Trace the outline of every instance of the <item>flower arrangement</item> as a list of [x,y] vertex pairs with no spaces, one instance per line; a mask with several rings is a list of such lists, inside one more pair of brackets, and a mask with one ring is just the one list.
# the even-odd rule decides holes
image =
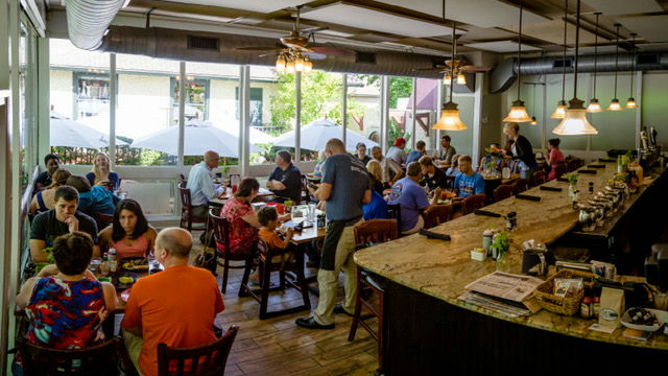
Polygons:
[[497,259],[503,258],[503,257],[510,247],[511,241],[512,243],[512,238],[510,234],[505,231],[499,231],[494,234],[491,247],[497,250]]

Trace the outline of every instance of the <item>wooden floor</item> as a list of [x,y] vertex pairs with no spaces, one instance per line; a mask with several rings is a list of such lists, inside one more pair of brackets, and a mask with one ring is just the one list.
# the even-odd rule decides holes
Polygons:
[[[280,376],[294,375],[325,376],[349,375],[353,376],[372,375],[377,368],[377,348],[375,340],[363,329],[359,328],[354,342],[347,341],[351,320],[348,315],[336,314],[336,327],[332,330],[311,330],[298,327],[295,323],[296,318],[309,316],[306,311],[259,321],[259,303],[249,297],[237,298],[242,273],[242,269],[232,269],[226,293],[223,297],[226,309],[216,318],[216,323],[225,329],[233,324],[241,326],[230,355],[225,375]],[[271,293],[269,303],[269,310],[289,307],[302,304],[301,294],[293,288],[285,291]],[[310,293],[313,310],[317,305],[318,297]],[[222,268],[219,268],[218,283],[222,282]],[[377,327],[377,320],[369,320],[373,327]]]

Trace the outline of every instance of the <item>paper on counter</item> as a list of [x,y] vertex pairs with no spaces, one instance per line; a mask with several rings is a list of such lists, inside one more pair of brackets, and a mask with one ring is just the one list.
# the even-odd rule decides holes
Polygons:
[[521,302],[531,295],[537,286],[543,282],[542,280],[529,276],[506,273],[497,271],[489,274],[467,285],[465,289],[508,300],[517,302]]

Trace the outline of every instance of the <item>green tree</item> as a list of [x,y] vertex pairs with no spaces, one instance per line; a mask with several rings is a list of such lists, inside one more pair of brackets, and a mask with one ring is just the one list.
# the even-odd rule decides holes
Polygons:
[[[399,98],[406,98],[410,96],[413,90],[413,78],[409,77],[404,77],[394,76],[389,79],[390,85],[390,93],[389,104],[390,108],[397,108],[397,103]],[[381,76],[371,75],[360,75],[359,77],[368,85],[380,85],[379,81]]]

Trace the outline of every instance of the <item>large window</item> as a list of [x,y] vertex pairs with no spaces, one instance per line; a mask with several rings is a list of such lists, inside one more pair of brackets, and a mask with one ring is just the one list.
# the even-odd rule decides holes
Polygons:
[[[253,127],[263,127],[263,88],[259,87],[254,87],[250,89],[250,102],[249,107],[250,125]],[[239,119],[239,89],[237,86],[235,93],[235,98],[237,101],[237,109],[236,118]]]
[[414,135],[412,129],[412,120],[410,120],[411,111],[408,110],[408,103],[413,91],[413,78],[409,77],[390,77],[389,120],[388,124],[389,128],[388,146],[392,146],[397,138],[402,137],[407,140],[406,152],[410,147]]
[[[294,156],[295,150],[296,99],[296,75],[285,73],[277,74],[272,68],[259,66],[250,66],[250,90],[251,104],[250,109],[251,131],[250,138],[251,144],[257,147],[256,151],[250,153],[250,165],[274,164],[276,152],[281,149],[288,149]],[[252,113],[261,111],[262,124],[252,122],[258,117]],[[256,105],[261,103],[261,109]]]
[[[307,132],[301,138],[301,161],[313,161],[318,159],[319,152],[324,149],[323,141],[326,141],[326,137],[313,137],[319,132],[330,132],[332,136],[342,139],[342,121],[343,74],[314,70],[307,74],[302,74],[301,89],[301,128],[309,127]],[[337,125],[317,126],[319,130],[315,131],[312,125],[315,121],[323,125],[325,120]]]
[[[192,76],[187,76],[185,87],[185,120],[202,119],[208,118],[209,81],[205,79],[196,79]],[[172,124],[178,124],[179,108],[180,76],[171,79],[172,118]]]
[[380,92],[381,76],[348,74],[347,112],[348,120],[347,124],[348,130],[358,133],[369,138],[374,141],[379,143],[381,128]]
[[413,127],[413,112],[412,110],[414,101],[413,96],[415,96],[415,130],[413,131],[415,142],[424,141],[428,150],[434,148],[436,137],[436,131],[431,129],[431,126],[439,120],[437,117],[440,113],[440,109],[438,105],[438,92],[441,88],[442,80],[438,80],[422,78],[418,78],[416,82],[415,92],[411,94],[407,105],[408,111],[407,117],[410,125],[409,128]]

